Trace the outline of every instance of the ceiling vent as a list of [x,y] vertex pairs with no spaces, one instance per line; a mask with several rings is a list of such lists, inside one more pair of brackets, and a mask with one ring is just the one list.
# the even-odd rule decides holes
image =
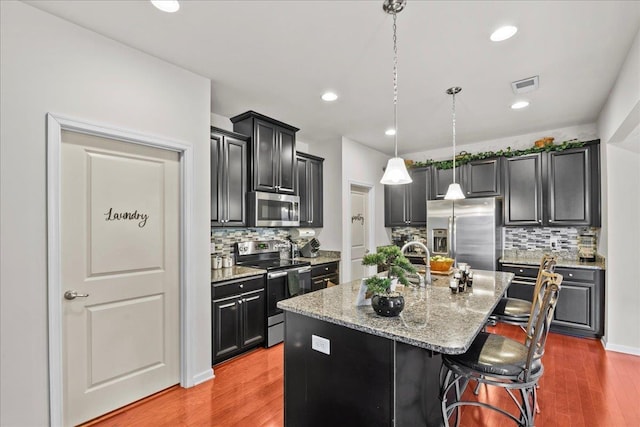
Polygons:
[[516,94],[520,94],[530,92],[538,89],[539,85],[539,80],[538,76],[532,77],[517,81],[511,83],[513,92]]

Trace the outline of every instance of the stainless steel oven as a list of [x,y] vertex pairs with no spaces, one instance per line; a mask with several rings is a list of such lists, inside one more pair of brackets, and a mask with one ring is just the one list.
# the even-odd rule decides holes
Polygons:
[[270,272],[267,275],[267,348],[284,341],[284,314],[282,310],[277,307],[277,303],[282,300],[292,297],[292,291],[289,283],[292,278],[292,274],[298,277],[298,286],[299,290],[297,295],[307,292],[311,290],[311,269],[309,265],[304,267],[292,268]]
[[247,192],[248,220],[248,226],[253,227],[296,227],[300,225],[300,201],[299,196],[260,192]]
[[267,335],[266,344],[269,347],[284,341],[284,312],[276,306],[279,301],[310,291],[312,286],[311,279],[311,268],[309,262],[285,258],[280,258],[280,252],[289,253],[289,242],[274,240],[267,241],[250,241],[236,243],[237,264],[267,270],[266,291],[267,295],[266,302],[266,313]]

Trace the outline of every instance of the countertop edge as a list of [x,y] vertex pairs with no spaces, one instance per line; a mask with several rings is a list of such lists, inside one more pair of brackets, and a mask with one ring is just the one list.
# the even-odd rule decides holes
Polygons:
[[[556,263],[556,267],[573,268],[596,270],[606,270],[606,263],[604,258],[599,258],[594,262],[582,262],[578,260],[564,259],[559,258]],[[537,266],[540,265],[540,258],[528,257],[518,257],[506,256],[499,259],[499,264],[516,264],[533,265]]]

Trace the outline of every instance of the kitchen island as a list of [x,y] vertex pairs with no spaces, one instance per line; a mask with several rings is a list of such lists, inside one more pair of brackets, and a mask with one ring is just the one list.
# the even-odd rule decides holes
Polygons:
[[439,390],[439,375],[442,354],[459,354],[466,351],[511,282],[513,273],[474,271],[474,285],[464,293],[452,294],[448,287],[448,277],[434,276],[434,283],[424,288],[406,288],[401,291],[405,298],[405,308],[399,317],[393,318],[379,317],[369,305],[356,307],[355,302],[362,281],[358,280],[279,302],[278,306],[285,311],[285,425],[290,426],[315,426],[338,425],[361,426],[392,426],[441,425]]

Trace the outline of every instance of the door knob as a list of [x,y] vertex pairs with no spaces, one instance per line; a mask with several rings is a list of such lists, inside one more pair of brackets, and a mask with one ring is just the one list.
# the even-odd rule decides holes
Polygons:
[[73,300],[78,297],[87,297],[90,295],[88,294],[80,294],[75,291],[69,291],[71,290],[64,292],[64,298],[68,300]]

